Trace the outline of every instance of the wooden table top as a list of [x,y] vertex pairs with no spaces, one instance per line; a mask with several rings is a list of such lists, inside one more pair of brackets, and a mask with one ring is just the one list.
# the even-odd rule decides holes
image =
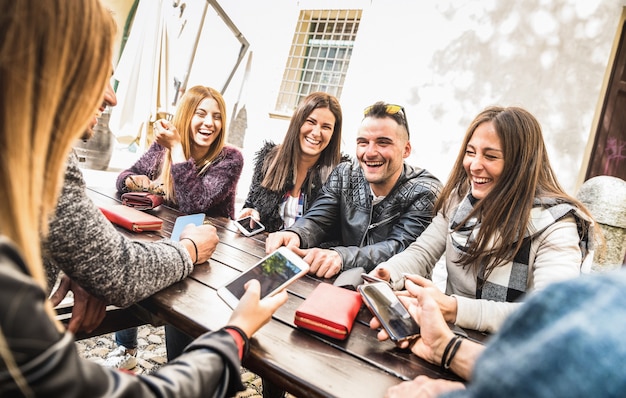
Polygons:
[[[293,324],[295,311],[312,290],[321,282],[333,282],[306,275],[288,287],[289,299],[275,314],[272,320],[252,337],[250,353],[242,365],[297,397],[382,397],[388,388],[405,380],[411,380],[419,375],[455,380],[459,380],[454,374],[443,372],[437,367],[422,360],[406,350],[399,350],[391,341],[379,342],[376,338],[376,331],[369,328],[370,313],[363,305],[348,339],[340,341],[298,328]],[[205,264],[197,265],[189,277],[157,293],[138,305],[164,322],[171,324],[192,336],[218,329],[226,324],[232,311],[217,294],[217,289],[240,273],[248,269],[265,256],[265,233],[247,237],[240,234],[231,219],[207,217],[207,221],[216,226],[220,241],[211,259]],[[148,212],[164,220],[162,231],[137,233],[119,229],[124,234],[134,239],[152,241],[169,237],[175,221],[182,214],[165,206],[161,206]],[[92,188],[88,189],[89,197],[98,205],[119,203],[119,197],[114,188]],[[485,337],[471,332],[469,336],[481,340]]]

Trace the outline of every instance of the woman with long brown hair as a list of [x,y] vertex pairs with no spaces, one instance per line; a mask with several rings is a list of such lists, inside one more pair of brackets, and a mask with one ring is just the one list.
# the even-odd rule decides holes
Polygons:
[[[190,88],[183,96],[171,122],[164,119],[158,120],[154,125],[155,141],[144,155],[132,166],[119,174],[116,185],[119,192],[138,191],[148,190],[164,196],[165,203],[187,214],[196,213],[204,213],[210,216],[233,218],[237,184],[243,167],[243,156],[237,148],[225,145],[226,137],[226,106],[222,95],[213,88],[198,85]],[[170,325],[166,325],[166,341],[169,361],[178,356],[193,339]],[[116,340],[120,345],[121,351],[114,351],[125,353],[125,348],[137,347],[136,328],[116,332]],[[113,365],[117,366],[117,359],[113,358]]]
[[[421,287],[431,289],[447,321],[471,329],[493,332],[498,329],[503,320],[518,307],[526,292],[545,288],[549,283],[578,276],[583,268],[583,260],[591,260],[593,222],[591,214],[581,203],[562,189],[550,165],[539,122],[527,111],[518,107],[489,107],[477,115],[469,126],[449,178],[436,204],[437,216],[421,236],[403,252],[380,264],[374,272],[380,276],[393,281],[396,288],[404,287],[402,273],[421,275]],[[447,271],[446,294],[439,292],[430,280],[423,277],[431,274],[436,263],[444,253]]]
[[332,95],[321,92],[315,92],[308,95],[295,110],[282,144],[278,145],[267,141],[256,154],[252,181],[246,201],[238,217],[251,216],[265,226],[266,231],[273,232],[289,226],[305,213],[310,205],[318,195],[319,190],[332,170],[341,161],[341,147],[342,111],[338,100]]

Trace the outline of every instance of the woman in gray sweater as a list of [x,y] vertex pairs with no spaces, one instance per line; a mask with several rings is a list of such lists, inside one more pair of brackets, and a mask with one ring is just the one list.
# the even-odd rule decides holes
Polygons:
[[278,307],[288,299],[286,293],[259,301],[259,282],[249,283],[247,292],[224,328],[201,336],[188,348],[182,360],[164,366],[149,376],[137,376],[102,367],[78,356],[71,333],[66,333],[55,319],[55,312],[46,297],[46,280],[41,258],[40,234],[47,232],[48,217],[55,208],[68,155],[72,144],[83,132],[101,103],[110,69],[102,66],[110,64],[115,27],[111,14],[96,0],[72,1],[0,0],[1,30],[5,39],[0,50],[0,190],[5,196],[0,210],[0,396],[38,396],[89,397],[104,396],[231,396],[243,388],[239,375],[240,362],[246,350],[247,339],[267,321]]
[[[494,107],[481,111],[470,124],[449,178],[435,207],[437,214],[428,228],[405,250],[379,265],[374,272],[380,277],[392,280],[397,289],[404,288],[403,273],[420,275],[421,286],[432,291],[447,321],[469,329],[492,332],[498,329],[506,317],[519,307],[526,293],[544,288],[554,282],[579,276],[585,259],[591,260],[593,223],[591,215],[580,202],[562,190],[550,165],[539,122],[526,110],[516,107]],[[444,254],[447,272],[446,294],[440,292],[426,276],[430,275],[436,263]]]

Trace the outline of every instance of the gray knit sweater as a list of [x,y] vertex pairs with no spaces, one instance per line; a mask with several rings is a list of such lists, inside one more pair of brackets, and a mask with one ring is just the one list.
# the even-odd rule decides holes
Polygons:
[[126,238],[117,231],[88,197],[85,190],[85,184],[82,173],[78,167],[76,157],[73,153],[69,159],[63,188],[59,198],[55,216],[51,219],[48,239],[43,243],[42,250],[50,287],[56,278],[60,269],[89,292],[109,304],[124,307],[148,297],[158,291],[186,277],[194,269],[188,251],[179,243],[168,240],[153,242],[139,242]]

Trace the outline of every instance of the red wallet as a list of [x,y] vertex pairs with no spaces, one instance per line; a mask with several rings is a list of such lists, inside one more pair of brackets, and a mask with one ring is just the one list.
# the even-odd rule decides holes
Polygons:
[[298,326],[307,329],[341,340],[346,339],[349,334],[362,303],[361,295],[357,292],[326,283],[320,283],[299,307],[296,311],[294,323]]
[[118,205],[101,206],[100,209],[107,219],[113,223],[127,229],[135,232],[152,231],[156,231],[161,229],[163,221],[157,217],[154,216],[124,205]]
[[128,192],[121,195],[122,204],[134,208],[138,210],[147,210],[155,208],[163,203],[163,197],[149,192]]

